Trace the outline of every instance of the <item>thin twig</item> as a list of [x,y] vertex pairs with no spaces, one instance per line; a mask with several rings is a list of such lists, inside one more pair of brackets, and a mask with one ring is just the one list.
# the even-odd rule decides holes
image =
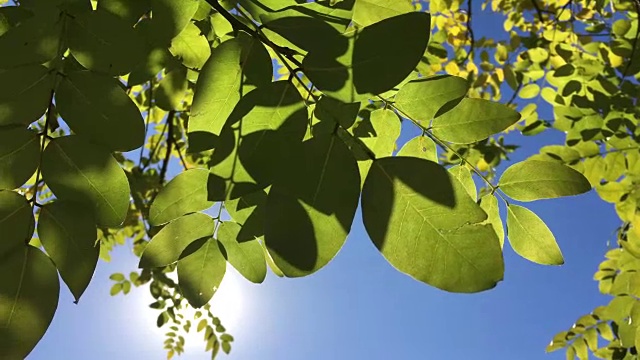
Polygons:
[[167,147],[166,152],[161,169],[160,174],[160,178],[159,180],[162,185],[164,183],[172,150],[173,140],[173,131],[174,127],[173,123],[175,115],[175,110],[171,110],[167,116],[166,123],[168,127],[167,136]]
[[473,54],[475,44],[475,40],[474,33],[472,27],[471,20],[472,22],[472,0],[467,0],[467,4],[468,10],[466,25],[467,29],[467,36],[470,42],[470,46],[469,50],[466,55],[461,64],[465,63]]

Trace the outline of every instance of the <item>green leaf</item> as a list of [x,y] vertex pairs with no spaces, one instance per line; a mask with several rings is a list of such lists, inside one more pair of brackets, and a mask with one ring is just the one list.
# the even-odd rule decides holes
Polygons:
[[16,249],[25,244],[31,239],[35,226],[35,221],[31,207],[27,200],[21,195],[15,192],[7,190],[0,190],[0,234],[2,234],[2,241],[0,241],[0,258],[2,258]]
[[190,169],[179,174],[168,183],[158,194],[151,205],[149,212],[149,223],[153,226],[161,225],[189,213],[205,210],[214,205],[213,201],[208,200],[207,193],[207,186],[210,173],[204,169]]
[[507,234],[510,243],[515,252],[526,259],[538,264],[547,265],[562,265],[564,261],[562,254],[553,234],[546,225],[535,213],[528,209],[517,205],[510,204],[507,209]]
[[9,30],[0,37],[0,53],[3,54],[0,58],[0,69],[9,69],[25,65],[33,65],[42,64],[51,60],[58,55],[63,27],[62,27],[64,15],[60,12],[47,10],[36,12],[34,16],[24,21],[20,25]]
[[345,103],[327,96],[322,96],[316,105],[313,114],[321,123],[324,122],[332,124],[338,124],[345,129],[351,128],[356,120],[360,109],[360,103]]
[[68,21],[67,40],[71,53],[76,60],[87,69],[112,75],[123,75],[129,73],[144,57],[144,40],[126,21],[107,11],[99,10],[75,14],[72,20]]
[[0,69],[0,83],[4,85],[0,89],[0,126],[11,124],[20,124],[27,125],[37,120],[44,114],[50,103],[53,89],[55,76],[48,69],[41,65],[31,65],[2,71]]
[[0,189],[14,189],[19,187],[29,180],[36,170],[38,165],[40,150],[40,139],[37,134],[33,131],[19,127],[0,127]]
[[413,12],[414,8],[410,1],[406,0],[356,0],[354,10],[353,21],[361,26],[367,26],[378,22],[388,18],[406,13]]
[[449,173],[461,183],[467,192],[470,197],[475,201],[477,201],[477,191],[476,187],[471,171],[466,166],[462,165],[457,165],[448,169]]
[[131,25],[136,24],[143,14],[149,11],[151,7],[151,0],[137,0],[133,1],[127,0],[99,0],[97,6],[98,11],[104,11],[109,12],[122,19],[127,23]]
[[395,105],[414,120],[425,121],[426,124],[439,114],[446,112],[458,104],[467,93],[468,88],[467,81],[463,78],[455,76],[445,75],[439,75],[423,79],[413,80],[402,86],[395,99]]
[[368,174],[362,193],[362,215],[366,230],[373,242],[383,255],[396,269],[413,277],[418,280],[447,291],[471,293],[493,288],[503,278],[504,266],[499,241],[492,226],[479,224],[488,216],[467,194],[464,188],[442,167],[430,161],[408,157],[390,157],[376,160]]
[[[370,150],[377,158],[391,156],[396,147],[396,142],[401,132],[401,125],[400,120],[393,110],[383,109],[372,111],[369,119],[361,122],[357,126],[353,131],[354,135],[358,138],[360,142]],[[367,157],[364,159],[359,159],[358,166],[360,171],[361,181],[363,182],[373,161]]]
[[[373,94],[380,94],[392,89],[410,75],[421,59],[426,49],[430,31],[430,14],[419,12],[412,12],[383,20],[359,30],[351,30],[344,35],[349,47],[337,55],[321,52],[311,52],[304,58],[302,66],[306,74],[316,87],[324,93],[344,102],[351,102],[363,100]],[[335,46],[342,48],[344,40],[335,40]],[[380,43],[385,43],[385,51],[380,51]],[[417,36],[406,36],[406,34],[422,34]]]
[[202,34],[200,28],[189,22],[184,30],[171,40],[171,45],[169,49],[170,53],[179,60],[185,67],[193,69],[201,69],[211,54],[211,49],[206,37]]
[[130,192],[127,177],[114,158],[105,149],[87,142],[77,135],[55,138],[47,146],[43,154],[42,169],[42,175],[45,182],[58,199],[76,202],[83,204],[94,211],[97,224],[110,227],[117,227],[125,220],[129,207],[129,200]]
[[145,124],[139,110],[135,104],[122,88],[119,81],[108,76],[86,71],[69,72],[59,84],[56,93],[56,106],[61,116],[73,131],[80,136],[87,137],[93,142],[101,144],[114,151],[128,151],[136,149],[143,145],[145,141]]
[[262,283],[266,277],[267,267],[263,250],[261,245],[258,240],[239,241],[238,236],[242,228],[240,225],[234,222],[223,222],[219,227],[217,233],[217,238],[224,247],[227,261],[241,274],[248,280],[254,283]]
[[225,201],[224,205],[227,212],[233,220],[242,226],[235,238],[240,242],[251,240],[264,236],[264,227],[267,192],[261,190],[256,192],[244,195],[236,199]]
[[472,143],[486,138],[492,135],[500,132],[517,122],[520,118],[520,114],[516,111],[506,105],[482,99],[470,98],[463,98],[454,108],[434,119],[432,125],[434,135],[442,140],[448,141],[454,143]]
[[265,243],[276,265],[288,277],[306,276],[317,271],[331,261],[343,245],[350,230],[357,206],[360,189],[360,179],[356,162],[347,146],[338,138],[332,134],[313,138],[303,143],[300,149],[291,154],[291,159],[269,191],[267,202],[265,228]]
[[161,46],[153,43],[152,39],[153,35],[153,30],[149,19],[143,19],[135,26],[134,31],[138,33],[145,41],[142,49],[144,54],[144,59],[139,62],[132,70],[127,79],[128,86],[138,85],[156,78],[157,74],[165,68],[170,68],[174,66],[179,65],[178,61],[174,59],[169,51],[167,46]]
[[109,279],[120,282],[125,280],[125,276],[121,273],[115,273],[111,275],[110,275]]
[[187,299],[190,305],[195,308],[199,308],[207,304],[217,290],[224,276],[226,269],[226,261],[220,250],[218,241],[210,237],[199,249],[178,261],[177,269],[179,286],[183,296]]
[[181,66],[180,68],[174,69],[164,75],[164,76],[158,85],[157,91],[155,94],[155,104],[160,108],[167,111],[179,109],[184,99],[188,89],[187,74],[187,69]]
[[192,153],[212,148],[214,144],[215,136],[219,135],[228,118],[243,94],[247,93],[254,86],[261,86],[268,85],[271,81],[273,69],[270,56],[262,44],[241,32],[238,37],[224,42],[215,49],[199,75],[189,120],[189,149]]
[[434,141],[428,137],[421,135],[413,138],[404,144],[400,150],[398,151],[397,156],[412,157],[420,158],[438,163],[437,147]]
[[201,213],[195,213],[183,216],[171,222],[161,229],[151,240],[147,245],[141,256],[139,266],[141,268],[148,268],[163,267],[178,261],[185,248],[195,241],[201,239],[210,237],[214,234],[215,222],[209,215]]
[[496,196],[492,194],[485,194],[480,200],[480,205],[482,209],[486,212],[488,216],[487,223],[491,224],[493,228],[497,235],[500,242],[501,248],[503,248],[505,235],[502,221],[500,215],[499,211],[498,200]]
[[222,341],[221,343],[221,347],[223,351],[225,354],[229,354],[231,350],[231,346],[230,342],[226,341]]
[[234,110],[221,133],[219,142],[209,164],[212,175],[209,181],[209,199],[216,200],[232,199],[264,188],[270,184],[287,155],[303,138],[308,124],[308,115],[304,102],[297,89],[289,81],[278,81],[255,89],[242,98]]
[[523,99],[531,99],[537,96],[540,92],[540,88],[539,84],[531,83],[526,85],[521,89],[519,93],[519,97]]
[[535,160],[527,160],[513,165],[506,169],[499,181],[499,188],[508,196],[518,201],[529,201],[575,195],[587,192],[591,189],[590,183],[581,173],[567,166],[555,162]]
[[153,13],[152,22],[151,22],[155,40],[159,44],[167,43],[172,39],[180,34],[189,25],[192,18],[198,9],[199,5],[199,0],[150,0],[151,6]]
[[[0,8],[0,35],[2,35],[10,29],[19,25],[26,20],[30,18],[34,15],[33,12],[21,6],[5,6]],[[7,0],[0,0],[0,5],[4,1],[6,4]]]
[[110,289],[110,295],[113,296],[117,295],[121,290],[122,292],[123,287],[122,283],[114,283]]
[[0,271],[3,275],[0,279],[0,348],[5,359],[24,359],[32,350],[47,331],[58,305],[59,287],[59,281],[55,266],[47,256],[37,248],[26,246],[21,249],[17,249],[3,259],[0,263]]
[[73,294],[77,302],[89,284],[96,268],[99,254],[99,247],[96,243],[97,233],[96,225],[91,212],[80,206],[65,201],[56,201],[42,206],[38,222],[38,236],[46,252],[51,258],[58,269],[62,278]]

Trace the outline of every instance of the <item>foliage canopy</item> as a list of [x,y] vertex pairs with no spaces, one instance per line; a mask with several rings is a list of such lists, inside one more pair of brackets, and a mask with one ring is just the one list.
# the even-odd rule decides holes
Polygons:
[[[400,272],[445,291],[472,293],[492,289],[504,278],[504,239],[522,258],[544,265],[561,265],[565,261],[553,235],[542,219],[525,206],[527,202],[581,194],[595,188],[603,200],[614,204],[621,220],[616,248],[609,251],[595,276],[602,292],[613,296],[612,302],[579,319],[570,330],[556,335],[547,350],[566,349],[568,358],[586,359],[590,351],[603,359],[635,359],[640,335],[635,319],[639,306],[640,239],[637,186],[640,176],[638,133],[640,78],[638,0],[485,0],[482,5],[504,21],[505,38],[474,38],[471,0],[318,0],[314,2],[287,0],[4,0],[0,9],[0,194],[0,346],[2,358],[24,358],[44,335],[56,310],[60,288],[58,274],[78,302],[90,282],[100,257],[108,261],[111,248],[132,240],[141,270],[113,276],[112,296],[148,284],[156,301],[149,306],[160,311],[156,325],[169,327],[165,344],[169,358],[184,351],[183,332],[204,331],[207,351],[229,353],[233,339],[208,306],[230,264],[250,282],[262,283],[269,267],[277,276],[302,277],[326,267],[345,243],[359,206],[367,233],[382,256]],[[549,130],[566,133],[566,143],[542,147],[540,153],[499,173],[498,167],[516,148],[499,134],[512,131],[534,136]],[[415,127],[420,134],[403,144],[398,143],[402,127]],[[552,119],[541,119],[540,99],[553,109]],[[186,319],[181,311],[188,307],[198,308],[194,319]],[[179,173],[167,183],[170,171]]]

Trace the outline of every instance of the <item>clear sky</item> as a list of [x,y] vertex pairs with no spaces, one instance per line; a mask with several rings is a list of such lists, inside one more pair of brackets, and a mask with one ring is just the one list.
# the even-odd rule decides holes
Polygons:
[[[565,257],[565,266],[547,267],[534,264],[520,258],[505,244],[506,279],[491,291],[471,295],[449,294],[418,282],[394,270],[377,251],[364,231],[359,211],[346,245],[333,261],[318,273],[302,279],[282,279],[270,274],[262,285],[253,285],[246,281],[230,267],[218,293],[213,297],[213,311],[236,339],[230,356],[220,355],[220,359],[319,359],[442,359],[509,360],[565,359],[563,351],[545,355],[544,348],[555,333],[569,328],[578,317],[607,302],[608,298],[600,295],[592,277],[610,242],[615,243],[614,229],[620,224],[612,206],[600,200],[594,192],[579,196],[528,204],[546,222],[556,236]],[[162,346],[165,330],[156,329],[155,322],[158,312],[146,306],[152,301],[147,287],[135,289],[127,296],[109,297],[111,282],[107,277],[114,272],[127,273],[137,267],[137,259],[131,254],[129,245],[115,250],[112,263],[100,263],[93,280],[77,306],[66,287],[62,287],[59,309],[47,333],[28,360],[64,359],[162,359],[166,356]],[[525,145],[511,159],[515,161],[523,160],[545,143],[562,143],[563,135],[550,133],[530,138],[513,133],[508,136],[509,142]],[[201,332],[187,339],[186,353],[181,359],[207,359]],[[502,32],[501,21],[488,20],[475,10],[476,34]],[[404,129],[400,144],[414,134],[411,130]]]

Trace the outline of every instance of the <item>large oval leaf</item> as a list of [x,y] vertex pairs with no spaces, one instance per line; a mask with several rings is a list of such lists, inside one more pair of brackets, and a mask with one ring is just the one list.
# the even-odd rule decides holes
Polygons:
[[126,21],[107,11],[99,10],[83,12],[79,14],[75,14],[72,20],[68,21],[67,39],[70,51],[74,58],[87,69],[114,75],[123,75],[129,73],[144,57],[144,40]]
[[199,0],[150,0],[151,8],[153,12],[153,16],[151,21],[154,39],[159,44],[168,44],[170,40],[182,32],[189,23],[192,17],[198,9],[199,5]]
[[460,102],[467,92],[468,87],[466,79],[460,77],[447,75],[440,75],[424,79],[414,80],[402,86],[395,98],[395,105],[414,120],[429,122],[439,113],[443,113],[449,110]]
[[238,223],[232,222],[223,222],[219,227],[217,233],[217,237],[224,248],[227,261],[241,274],[248,280],[254,283],[262,283],[266,276],[267,267],[263,247],[257,239],[245,241],[241,241],[237,238],[242,228]]
[[355,4],[353,16],[353,21],[361,26],[366,26],[394,16],[415,11],[414,7],[410,1],[402,0],[357,0]]
[[225,201],[224,204],[225,209],[231,218],[237,223],[241,225],[241,229],[235,238],[240,242],[251,240],[263,237],[264,233],[264,226],[267,196],[269,188],[245,195],[236,199]]
[[123,0],[100,0],[97,5],[97,9],[100,11],[106,11],[111,13],[124,20],[132,26],[138,22],[142,16],[150,10],[151,4],[151,0],[139,0],[135,1]]
[[515,123],[520,119],[520,113],[513,109],[505,105],[487,100],[474,98],[464,98],[452,109],[437,117],[433,120],[432,129],[433,134],[442,140],[448,141],[454,143],[460,143],[464,144],[479,141],[504,130]]
[[265,243],[276,265],[288,277],[304,276],[317,271],[331,261],[343,245],[350,230],[358,203],[360,180],[356,162],[347,146],[338,138],[332,134],[313,138],[303,143],[301,149],[292,154],[292,159],[282,171],[276,183],[271,187],[267,200],[265,227]]
[[170,53],[182,63],[185,67],[193,69],[201,69],[211,54],[211,48],[206,38],[202,33],[199,27],[194,24],[189,22],[184,30],[177,36],[171,40],[171,46],[169,49]]
[[61,201],[56,201],[42,206],[38,222],[38,236],[46,252],[51,258],[58,269],[60,275],[71,291],[77,302],[89,284],[96,268],[100,250],[100,246],[96,243],[97,237],[96,225],[91,211],[88,211],[83,207],[73,203]]
[[2,349],[2,357],[6,359],[25,359],[46,332],[57,309],[59,293],[59,283],[57,271],[50,259],[40,250],[31,246],[26,246],[14,251],[0,262],[0,273],[4,275],[0,276],[0,349]]
[[13,189],[21,186],[31,177],[37,168],[40,151],[40,139],[35,132],[24,128],[12,127],[0,128],[0,189]]
[[179,174],[168,183],[158,194],[151,205],[149,212],[149,223],[153,226],[160,225],[175,219],[186,214],[208,209],[215,203],[209,200],[207,191],[208,181],[210,173],[205,169],[190,169]]
[[145,134],[145,128],[144,121],[140,112],[135,104],[122,88],[116,79],[88,71],[69,72],[66,77],[60,82],[56,91],[56,106],[63,119],[76,134],[88,137],[94,142],[101,144],[114,151],[129,151],[138,148],[144,144]]
[[26,20],[19,25],[9,30],[0,36],[0,69],[11,69],[19,66],[41,64],[51,60],[58,55],[63,27],[63,13],[59,11],[52,11],[48,10],[35,12],[34,16]]
[[[421,59],[426,49],[430,32],[430,15],[422,12],[412,12],[383,20],[359,30],[352,30],[344,35],[348,41],[348,49],[337,55],[325,52],[312,52],[305,56],[302,64],[306,74],[316,87],[326,94],[345,102],[359,101],[369,97],[373,94],[380,94],[392,89],[410,75]],[[385,44],[384,52],[380,47],[381,42]],[[406,36],[406,34],[418,34],[415,36]],[[340,40],[335,46],[342,46]]]
[[298,90],[288,81],[278,81],[257,88],[244,96],[233,111],[222,132],[210,162],[212,176],[209,181],[209,198],[213,200],[223,200],[232,199],[264,188],[270,184],[277,173],[280,165],[294,146],[302,141],[308,125],[308,113]]
[[78,202],[93,210],[98,225],[113,227],[119,226],[125,219],[129,208],[130,192],[128,180],[125,174],[111,154],[101,147],[87,142],[77,135],[73,135],[54,139],[47,146],[43,155],[42,172],[43,178],[56,197],[62,200]]
[[199,308],[207,304],[217,290],[224,276],[226,269],[226,261],[219,247],[220,246],[217,240],[210,238],[196,250],[180,260],[177,266],[178,280],[179,286],[183,296],[187,299],[190,305],[195,308]]
[[508,196],[518,201],[529,201],[575,195],[587,192],[592,188],[589,181],[579,172],[567,166],[556,162],[536,160],[527,160],[513,165],[506,169],[499,181],[499,188]]
[[548,265],[562,265],[564,261],[563,257],[553,234],[546,225],[535,213],[528,209],[520,206],[511,204],[507,210],[507,235],[510,243],[515,252],[526,259],[539,264]]
[[51,101],[55,75],[42,65],[31,65],[4,71],[0,70],[0,83],[3,84],[0,88],[0,126],[11,124],[29,124],[39,119],[45,112]]
[[225,123],[243,94],[247,93],[254,86],[266,85],[271,81],[272,73],[272,65],[270,56],[262,44],[243,33],[237,37],[224,42],[214,50],[200,73],[196,86],[192,109],[189,120],[189,151],[196,152],[213,148],[215,136],[219,135]]
[[24,245],[31,239],[35,226],[35,221],[31,207],[25,197],[15,192],[7,190],[0,190],[0,233],[2,237],[0,244],[0,259],[17,248]]
[[423,159],[404,157],[378,159],[374,162],[365,182],[362,194],[362,211],[365,228],[374,243],[388,261],[399,270],[421,281],[446,291],[471,293],[493,288],[503,278],[504,267],[501,248],[495,232],[490,225],[481,225],[488,216],[467,194],[461,183],[457,181],[440,165]]
[[178,261],[185,248],[196,240],[210,237],[214,234],[215,224],[214,219],[208,215],[201,213],[193,213],[179,218],[169,223],[157,233],[147,245],[141,257],[139,265],[140,268],[146,268],[163,267]]

